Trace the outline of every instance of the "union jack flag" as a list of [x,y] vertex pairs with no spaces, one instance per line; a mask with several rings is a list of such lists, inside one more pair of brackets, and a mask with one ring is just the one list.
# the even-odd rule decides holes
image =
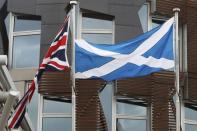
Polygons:
[[19,127],[21,122],[25,115],[26,107],[27,105],[31,100],[36,88],[38,87],[38,83],[44,71],[50,71],[65,70],[69,68],[69,64],[67,58],[66,52],[67,46],[68,37],[70,22],[70,17],[68,16],[65,20],[63,25],[62,27],[53,41],[46,54],[41,64],[40,65],[38,70],[30,87],[27,91],[23,97],[18,103],[15,108],[15,110],[9,120],[8,125],[9,128],[17,128]]

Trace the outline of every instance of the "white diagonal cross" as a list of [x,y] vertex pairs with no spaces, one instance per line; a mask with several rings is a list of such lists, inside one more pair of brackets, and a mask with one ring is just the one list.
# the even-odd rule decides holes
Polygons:
[[139,66],[142,65],[146,65],[150,67],[159,67],[164,69],[168,69],[174,67],[174,61],[163,58],[157,59],[151,56],[147,58],[142,56],[145,53],[155,45],[169,30],[172,25],[174,21],[174,18],[172,18],[166,22],[159,30],[152,34],[152,36],[150,37],[141,44],[136,50],[131,53],[126,55],[110,51],[99,49],[87,43],[86,41],[82,40],[76,40],[76,44],[80,47],[88,51],[98,55],[101,56],[111,57],[115,58],[115,59],[97,68],[95,68],[82,72],[77,72],[75,75],[76,78],[89,78],[93,76],[98,77],[103,76],[110,73],[127,64],[127,63],[131,63],[135,64]]

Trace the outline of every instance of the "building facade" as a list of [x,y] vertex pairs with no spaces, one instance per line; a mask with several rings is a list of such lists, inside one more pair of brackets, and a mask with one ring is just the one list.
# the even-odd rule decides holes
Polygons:
[[[29,128],[22,125],[20,130],[47,131],[71,131],[73,126],[78,131],[176,131],[176,112],[174,96],[175,92],[174,74],[172,69],[165,72],[155,73],[144,77],[125,79],[107,83],[101,80],[76,80],[76,89],[71,91],[70,82],[70,72],[47,72],[43,74],[37,91],[34,95],[32,101],[28,106],[26,114],[28,121]],[[196,69],[197,65],[195,58],[197,55],[195,49],[197,48],[196,41],[196,36],[197,6],[197,2],[190,0],[175,1],[159,0],[78,0],[79,4],[80,12],[77,16],[79,28],[78,29],[78,36],[88,41],[95,43],[108,43],[112,44],[131,39],[155,27],[160,25],[173,15],[172,9],[177,7],[181,9],[180,14],[179,34],[181,75],[180,74],[181,88],[181,114],[182,118],[181,123],[183,131],[192,131],[197,130],[197,102],[197,93],[196,89],[197,83]],[[28,88],[34,76],[39,64],[56,34],[58,30],[62,25],[68,9],[69,0],[0,0],[0,54],[8,55],[8,68],[17,89],[23,94]],[[70,57],[70,43],[68,43],[68,57]],[[1,79],[0,86],[3,90],[3,83]]]

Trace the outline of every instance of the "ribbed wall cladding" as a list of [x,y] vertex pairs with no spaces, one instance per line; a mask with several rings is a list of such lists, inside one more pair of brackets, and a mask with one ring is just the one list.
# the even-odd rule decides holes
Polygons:
[[63,98],[71,99],[71,90],[70,83],[71,85],[70,76],[70,71],[58,71],[54,72],[44,72],[41,78],[39,85],[38,92],[46,96],[58,97]]
[[105,82],[101,80],[77,80],[76,83],[76,116],[77,114],[76,123],[76,127],[77,131],[107,131],[107,126],[106,121],[101,103],[100,99],[99,98],[99,91],[105,84]]

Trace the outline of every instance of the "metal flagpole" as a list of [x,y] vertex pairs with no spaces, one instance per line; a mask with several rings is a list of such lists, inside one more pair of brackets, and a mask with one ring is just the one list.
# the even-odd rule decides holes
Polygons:
[[180,58],[179,55],[180,57],[179,44],[178,38],[179,40],[178,33],[178,21],[180,9],[179,8],[175,8],[173,9],[175,21],[175,76],[176,76],[175,80],[176,92],[176,131],[181,131],[181,116],[180,101],[180,72],[179,74],[180,70],[180,61],[179,63]]
[[71,21],[72,23],[72,42],[71,46],[72,54],[72,58],[71,71],[72,87],[72,131],[75,131],[76,126],[75,121],[76,123],[76,112],[75,114],[76,108],[76,101],[75,86],[75,40],[77,36],[76,31],[76,9],[77,1],[75,0],[71,0],[70,3],[72,10],[72,17],[71,15],[72,19]]

